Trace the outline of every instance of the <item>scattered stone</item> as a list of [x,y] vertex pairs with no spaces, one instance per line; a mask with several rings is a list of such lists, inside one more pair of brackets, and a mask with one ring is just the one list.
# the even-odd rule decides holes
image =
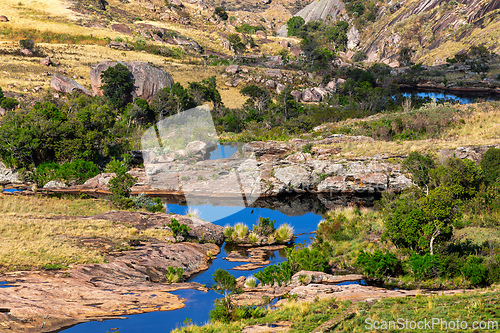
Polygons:
[[0,17],[0,22],[9,22],[9,20],[6,16],[2,15]]
[[112,41],[106,46],[108,47],[119,50],[126,51],[130,51],[130,49],[127,44],[123,42]]
[[5,109],[0,107],[0,116],[4,116],[6,114],[6,110]]
[[51,180],[42,187],[46,189],[51,188],[64,188],[68,186],[63,182],[59,180]]
[[346,83],[346,80],[342,78],[338,78],[337,81],[337,85],[341,85]]
[[288,49],[290,46],[290,44],[288,40],[283,39],[279,41],[278,44],[284,48]]
[[232,50],[232,48],[231,44],[229,40],[224,40],[222,41],[222,45],[225,49],[229,50]]
[[293,275],[290,281],[289,285],[293,287],[301,285],[306,285],[311,283],[318,284],[336,284],[344,282],[353,282],[361,280],[364,278],[362,275],[355,274],[343,275],[333,275],[321,272],[313,271],[300,271]]
[[51,88],[60,93],[69,94],[76,90],[80,91],[92,97],[93,93],[72,79],[69,78],[57,73],[55,73],[52,79],[51,84]]
[[326,85],[326,89],[333,92],[336,92],[337,83],[335,81],[331,81]]
[[291,95],[294,96],[296,102],[300,102],[300,101],[302,97],[302,92],[296,90],[292,90],[294,91],[291,91]]
[[173,5],[180,7],[184,7],[183,3],[179,0],[170,0],[170,3]]
[[266,88],[270,89],[274,89],[276,86],[276,82],[273,80],[267,80],[266,83]]
[[276,92],[277,94],[281,94],[281,92],[285,89],[285,85],[280,83],[279,82],[276,86]]
[[40,64],[46,66],[50,66],[52,65],[52,61],[51,61],[50,57],[45,57],[47,58],[44,58],[40,60]]
[[132,35],[132,30],[127,25],[123,24],[113,24],[112,26],[111,24],[111,29],[117,32],[129,35]]
[[303,102],[320,102],[322,97],[315,89],[305,89],[302,93],[302,94],[301,98]]
[[25,49],[21,49],[20,51],[22,55],[27,56],[34,56],[34,54],[31,50],[27,49],[23,48]]
[[265,267],[265,265],[258,264],[252,263],[248,264],[245,264],[237,266],[231,269],[233,270],[244,271],[248,271],[257,269]]
[[282,71],[279,69],[268,69],[265,71],[265,75],[269,77],[277,77],[275,78],[281,79],[283,76]]
[[256,37],[263,39],[267,39],[267,36],[265,32],[260,30],[256,32]]
[[241,67],[238,65],[231,65],[227,67],[226,67],[225,71],[226,73],[235,74],[241,71]]

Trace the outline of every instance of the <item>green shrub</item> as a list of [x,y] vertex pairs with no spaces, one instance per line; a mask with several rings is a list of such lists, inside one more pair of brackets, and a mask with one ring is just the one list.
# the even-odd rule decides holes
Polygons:
[[233,237],[234,233],[234,228],[230,226],[225,226],[223,231],[224,235],[227,239],[231,239]]
[[171,230],[176,239],[176,241],[178,236],[187,237],[188,233],[191,229],[190,227],[185,224],[179,223],[175,218],[171,218],[171,222],[167,225]]
[[225,21],[228,20],[228,15],[224,8],[217,6],[216,8],[215,6],[214,14],[218,16],[221,20]]
[[486,183],[493,183],[498,180],[499,180],[500,176],[500,149],[491,147],[484,154],[481,160],[480,164]]
[[307,153],[311,154],[312,153],[312,149],[313,145],[312,143],[308,143],[306,144],[302,147],[302,151],[303,153]]
[[264,285],[274,285],[275,283],[281,286],[284,284],[288,283],[295,272],[292,268],[290,263],[287,259],[287,261],[279,263],[275,265],[270,265],[255,274],[255,277]]
[[267,218],[260,217],[257,225],[253,225],[252,231],[258,235],[263,236],[268,236],[274,233],[275,229],[274,224],[275,226],[275,220],[271,220]]
[[167,270],[166,279],[167,283],[176,283],[180,281],[182,277],[183,273],[183,268],[179,267],[180,268],[176,268],[169,266]]
[[294,273],[301,270],[325,272],[328,268],[329,255],[328,255],[327,251],[320,250],[316,248],[311,248],[304,246],[297,246],[292,249],[286,249],[287,260],[290,264],[294,271]]
[[136,208],[144,208],[151,212],[155,213],[156,212],[160,212],[164,210],[164,206],[160,198],[156,198],[152,199],[148,197],[146,197],[144,193],[140,193],[140,194],[131,198],[133,203]]
[[27,49],[33,51],[35,46],[35,44],[34,40],[30,39],[22,39],[24,40],[20,40],[19,44],[22,49]]
[[389,253],[388,252],[384,253],[378,250],[373,253],[361,251],[356,260],[356,264],[363,274],[371,278],[375,278],[383,280],[387,277],[395,277],[402,273],[402,266],[401,261],[397,258],[395,254]]
[[15,99],[10,97],[6,97],[1,100],[0,106],[5,109],[7,110],[11,110],[15,108],[20,103]]
[[482,259],[476,256],[470,255],[467,260],[461,271],[463,275],[472,285],[476,286],[485,284],[487,279],[487,267],[482,264]]
[[413,278],[417,281],[438,276],[441,274],[441,269],[442,269],[439,257],[431,255],[428,252],[424,255],[414,254],[409,258],[408,262],[408,266],[410,267]]
[[54,162],[49,162],[43,163],[36,167],[36,171],[34,173],[34,179],[37,184],[42,186],[52,180],[60,180],[68,184],[82,184],[87,180],[99,174],[99,169],[93,162],[78,159],[71,162],[67,162],[60,165]]

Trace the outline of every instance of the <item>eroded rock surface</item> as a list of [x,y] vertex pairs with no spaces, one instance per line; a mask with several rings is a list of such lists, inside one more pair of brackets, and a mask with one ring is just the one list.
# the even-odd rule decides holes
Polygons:
[[88,95],[92,96],[92,92],[91,92],[80,84],[74,80],[57,73],[55,73],[52,79],[51,84],[51,88],[58,92],[65,94],[69,94],[76,90],[84,93]]

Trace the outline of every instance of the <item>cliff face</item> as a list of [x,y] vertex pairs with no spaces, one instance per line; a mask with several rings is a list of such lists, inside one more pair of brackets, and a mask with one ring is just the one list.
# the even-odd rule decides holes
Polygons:
[[487,1],[481,0],[427,0],[423,1],[407,0],[391,1],[380,5],[376,21],[366,26],[362,31],[361,41],[359,48],[367,53],[369,61],[389,61],[397,60],[401,47],[410,46],[416,51],[412,59],[416,62],[423,62],[427,64],[440,63],[444,62],[447,57],[452,57],[460,50],[467,49],[472,45],[483,45],[491,51],[496,52],[500,51],[500,46],[498,42],[500,35],[500,19],[498,15],[500,7],[500,0]]

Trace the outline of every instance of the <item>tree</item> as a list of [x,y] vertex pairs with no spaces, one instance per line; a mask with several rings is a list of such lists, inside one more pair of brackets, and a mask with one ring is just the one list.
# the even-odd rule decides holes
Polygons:
[[414,151],[409,154],[407,158],[403,161],[402,166],[403,171],[411,173],[413,182],[418,186],[422,188],[426,188],[428,194],[428,185],[430,181],[429,171],[435,168],[434,160],[431,156],[427,155],[420,154],[419,152]]
[[287,32],[288,36],[297,36],[299,33],[301,27],[305,24],[305,20],[302,17],[298,16],[294,16],[288,20],[287,23]]
[[215,301],[216,307],[210,312],[210,316],[212,320],[216,320],[225,322],[229,321],[231,317],[231,313],[233,309],[233,305],[231,301],[231,295],[237,290],[236,285],[236,281],[235,277],[223,269],[218,269],[212,276],[215,283],[213,286],[214,291],[223,295],[224,297]]
[[218,16],[221,20],[226,21],[228,19],[228,15],[224,8],[217,6],[216,8],[215,6],[214,14]]
[[11,110],[15,108],[19,103],[16,99],[9,97],[5,97],[7,98],[3,98],[0,102],[0,106],[5,109],[7,110]]
[[452,226],[460,217],[460,208],[461,202],[455,198],[453,188],[442,186],[431,190],[427,196],[423,196],[423,194],[417,190],[408,191],[402,195],[392,204],[384,224],[386,229],[383,235],[384,239],[389,239],[399,248],[422,253],[428,252],[433,255],[436,242],[444,242],[450,239],[452,235]]
[[108,187],[112,194],[111,200],[120,206],[129,207],[133,204],[132,200],[130,198],[130,190],[137,180],[137,178],[131,176],[128,172],[130,168],[130,162],[131,158],[129,154],[124,154],[121,160],[113,159],[107,164],[106,169],[107,172],[115,173],[115,176],[109,180]]
[[256,85],[249,85],[240,90],[240,93],[245,96],[249,97],[246,103],[247,105],[252,106],[260,113],[261,113],[266,109],[270,102],[270,97],[269,92],[265,89],[263,89]]
[[230,34],[228,37],[228,39],[235,54],[240,54],[245,52],[246,48],[245,44],[242,42],[241,37],[237,34]]
[[491,147],[484,154],[480,164],[485,180],[487,184],[491,184],[500,179],[500,149]]
[[217,88],[216,77],[212,76],[199,82],[189,82],[189,92],[194,99],[194,102],[198,105],[205,101],[212,102],[214,106],[215,111],[218,112],[222,105],[222,99],[220,94]]
[[103,94],[107,97],[110,104],[113,108],[119,109],[126,105],[130,101],[132,92],[134,88],[134,81],[131,73],[125,65],[118,63],[114,67],[110,67],[100,74],[103,85],[101,87]]
[[413,55],[415,51],[412,47],[408,46],[403,46],[405,47],[402,47],[399,53],[399,62],[400,62],[402,66],[409,66],[413,64],[412,59]]
[[197,104],[189,92],[181,84],[177,82],[170,88],[167,87],[159,90],[155,95],[150,105],[154,112],[157,119],[162,119],[168,116],[179,113],[197,106]]
[[461,199],[471,198],[476,194],[482,179],[480,169],[476,167],[473,161],[468,159],[462,159],[453,157],[447,159],[444,163],[436,168],[429,171],[431,179],[430,185],[434,187],[443,186],[449,187],[453,192],[455,197]]

